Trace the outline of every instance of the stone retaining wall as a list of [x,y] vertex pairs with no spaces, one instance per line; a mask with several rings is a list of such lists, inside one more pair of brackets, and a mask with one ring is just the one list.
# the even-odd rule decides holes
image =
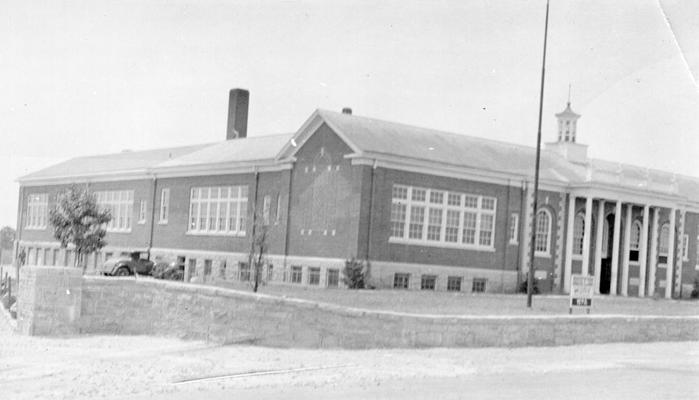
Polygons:
[[[351,348],[525,346],[564,345],[587,343],[699,340],[699,317],[625,316],[600,315],[501,317],[437,316],[371,311],[212,287],[151,279],[84,277],[81,282],[81,306],[75,326],[80,333],[146,334],[205,340],[221,343],[249,343],[268,346],[317,348],[334,347]],[[33,334],[55,334],[63,332],[33,330]]]

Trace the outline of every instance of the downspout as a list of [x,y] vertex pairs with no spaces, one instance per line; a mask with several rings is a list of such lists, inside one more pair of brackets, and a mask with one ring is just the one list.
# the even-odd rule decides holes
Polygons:
[[[148,261],[151,257],[151,250],[153,245],[154,231],[155,218],[156,206],[157,182],[157,177],[153,173],[152,180],[152,197],[151,216],[149,237],[148,242],[147,249]],[[186,222],[189,224],[189,221]]]
[[[509,242],[510,204],[510,192],[511,188],[510,185],[511,181],[508,177],[507,183],[506,206],[506,213],[505,218],[506,224],[503,236],[503,268],[501,274],[501,284],[504,280],[504,276],[507,266],[507,258]],[[503,293],[505,290],[503,284]]]
[[518,231],[518,241],[519,245],[518,247],[516,263],[517,269],[517,278],[518,276],[517,285],[521,280],[521,262],[522,246],[526,245],[523,233],[527,220],[526,212],[525,208],[527,191],[526,193],[527,185],[526,180],[522,180],[521,184],[520,199],[520,213]]
[[288,259],[289,251],[290,224],[291,218],[291,202],[293,174],[293,164],[292,167],[289,171],[289,183],[288,187],[287,208],[286,222],[285,233],[284,250],[284,254],[283,271],[284,269],[283,281],[286,281],[287,259]]
[[372,218],[373,204],[375,186],[374,182],[375,180],[375,173],[377,166],[377,162],[375,159],[371,169],[370,184],[370,190],[368,220],[367,232],[366,253],[365,258],[368,264],[370,259],[371,251]]
[[[250,252],[248,258],[248,265],[252,270],[254,274],[255,285],[257,285],[258,274],[257,266],[253,266],[253,257],[254,251],[256,230],[257,206],[258,197],[259,179],[259,171],[256,166],[254,170],[255,176],[255,184],[253,200],[253,210],[251,232]],[[258,289],[255,287],[255,291]]]

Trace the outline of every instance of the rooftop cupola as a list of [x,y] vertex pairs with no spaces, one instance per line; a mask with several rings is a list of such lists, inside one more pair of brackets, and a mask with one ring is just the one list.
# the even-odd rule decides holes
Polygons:
[[580,115],[572,111],[570,101],[568,101],[565,110],[555,115],[558,121],[558,142],[568,142],[575,143],[576,139],[577,121],[580,117]]
[[566,107],[562,112],[555,114],[558,124],[558,137],[556,142],[546,143],[545,149],[559,154],[569,161],[576,163],[587,163],[587,145],[576,143],[577,125],[577,121],[581,115],[572,111],[570,100],[569,100]]

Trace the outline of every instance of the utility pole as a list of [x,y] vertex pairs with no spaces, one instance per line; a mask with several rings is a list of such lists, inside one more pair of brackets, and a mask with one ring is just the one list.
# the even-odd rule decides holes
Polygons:
[[539,105],[537,140],[535,168],[535,174],[532,211],[533,220],[531,230],[529,269],[527,287],[527,307],[531,309],[534,282],[535,260],[537,216],[540,161],[541,139],[542,114],[544,90],[546,55],[548,25],[549,11],[549,0],[547,0],[546,9],[545,25],[541,81]]

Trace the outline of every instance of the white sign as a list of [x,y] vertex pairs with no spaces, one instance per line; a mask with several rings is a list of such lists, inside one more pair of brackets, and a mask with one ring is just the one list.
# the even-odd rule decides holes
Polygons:
[[586,308],[588,313],[592,305],[592,300],[594,293],[594,279],[592,276],[578,275],[572,275],[571,278],[570,303],[570,312],[572,313],[573,307],[582,307]]

